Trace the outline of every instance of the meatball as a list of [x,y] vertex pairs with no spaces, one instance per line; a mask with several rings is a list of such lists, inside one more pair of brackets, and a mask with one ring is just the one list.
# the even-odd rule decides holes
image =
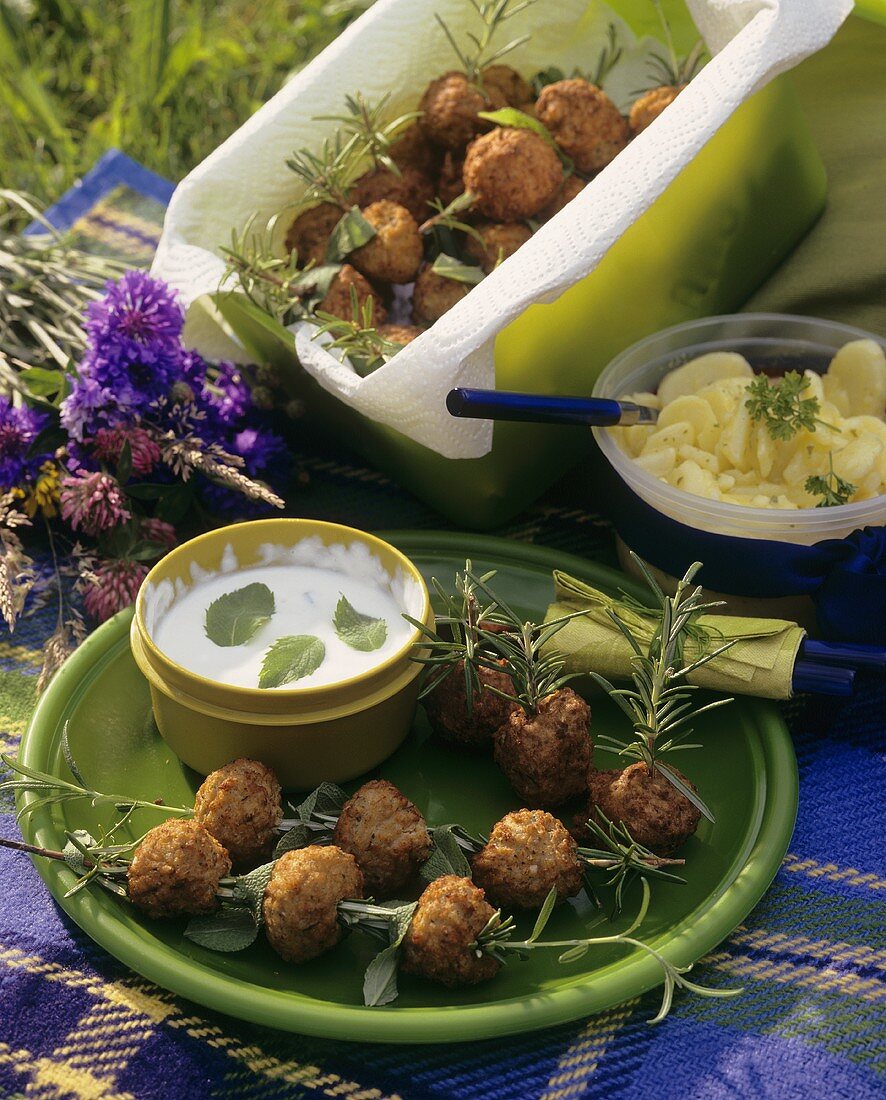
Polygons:
[[463,177],[464,157],[448,151],[444,157],[438,178],[437,189],[437,194],[444,206],[447,206],[464,192],[464,182]]
[[554,216],[584,189],[586,182],[580,176],[570,175],[565,180],[562,187],[552,202],[538,214],[539,220],[546,221]]
[[300,963],[316,957],[337,944],[344,932],[338,921],[337,906],[344,898],[361,898],[364,892],[363,876],[353,856],[334,846],[311,846],[287,852],[277,860],[264,894],[263,911],[266,934],[271,945],[284,960]]
[[350,199],[362,209],[382,200],[387,200],[406,208],[419,225],[429,216],[430,211],[429,203],[434,197],[434,187],[429,177],[413,168],[402,168],[400,177],[387,168],[379,167],[367,173],[357,180],[350,192]]
[[590,710],[589,705],[569,687],[564,687],[541,700],[536,715],[527,714],[523,709],[514,709],[494,737],[494,759],[523,801],[530,806],[557,806],[586,791],[591,748],[589,732]]
[[324,262],[330,236],[334,228],[343,215],[342,209],[331,203],[322,203],[299,214],[292,223],[285,238],[285,246],[288,251],[296,250],[300,265],[305,266],[309,261],[319,265]]
[[488,275],[498,264],[518,250],[532,235],[530,229],[523,223],[502,224],[498,223],[484,223],[476,227],[483,244],[474,235],[469,235],[466,242],[466,250],[470,256],[478,262]]
[[381,336],[390,341],[404,346],[408,344],[418,337],[424,330],[418,326],[407,324],[386,323],[382,325],[378,326],[377,330]]
[[[473,709],[468,707],[463,661],[458,661],[450,672],[422,701],[433,731],[444,739],[458,744],[475,746],[487,743],[517,705],[491,691],[483,690],[473,696]],[[480,667],[477,671],[481,685],[490,685],[502,691],[513,693],[512,679],[504,672]]]
[[479,112],[495,111],[508,104],[494,83],[482,92],[470,82],[464,72],[450,71],[430,83],[423,95],[419,107],[422,112],[420,123],[425,134],[433,143],[445,149],[460,151],[478,134],[489,129],[491,123],[479,117]]
[[500,968],[500,963],[489,955],[477,953],[471,946],[496,911],[485,899],[483,890],[466,878],[448,874],[433,881],[422,894],[403,942],[402,969],[448,986],[476,984],[491,979]]
[[631,107],[629,115],[629,124],[633,133],[637,134],[649,126],[675,99],[683,88],[670,85],[666,85],[649,90],[637,99]]
[[580,78],[573,78],[552,83],[541,90],[536,107],[536,116],[548,129],[558,144],[573,161],[577,170],[583,173],[592,173],[601,170],[626,146],[630,135],[629,126],[614,104],[601,89]]
[[435,273],[430,266],[425,266],[420,271],[415,283],[413,297],[413,318],[418,324],[429,325],[441,317],[461,299],[466,296],[470,289],[468,285]]
[[500,64],[492,64],[481,71],[483,87],[487,94],[491,94],[494,90],[504,100],[505,104],[522,109],[534,99],[533,90],[529,82],[508,65]]
[[195,798],[195,819],[227,850],[236,866],[255,864],[268,856],[282,818],[280,785],[273,771],[259,761],[248,759],[238,759],[211,773],[197,791]]
[[413,123],[403,130],[389,148],[388,153],[391,159],[401,170],[412,169],[428,177],[433,176],[439,167],[439,151],[429,143],[418,123]]
[[468,147],[464,167],[465,188],[477,196],[475,207],[480,212],[495,222],[517,222],[531,217],[552,201],[562,185],[563,177],[562,166],[555,150],[540,135],[528,130],[502,127],[478,138]]
[[137,848],[127,871],[129,897],[134,904],[153,918],[211,913],[218,905],[216,893],[221,879],[231,872],[231,861],[225,849],[203,826],[193,820],[171,819],[149,830]]
[[583,875],[575,841],[561,822],[545,811],[524,809],[509,813],[493,827],[487,843],[472,860],[473,879],[496,905],[509,908],[540,908],[553,887],[557,890],[558,900],[577,894],[582,887]]
[[[661,774],[650,775],[645,762],[637,762],[622,770],[592,771],[587,779],[590,792],[590,813],[599,810],[611,821],[623,823],[634,839],[658,855],[669,856],[676,852],[697,829],[701,816],[699,810]],[[676,775],[694,791],[698,790],[684,775],[675,768]]]
[[414,804],[393,785],[385,780],[372,780],[363,785],[344,805],[332,836],[332,842],[355,857],[363,875],[367,894],[379,897],[389,897],[410,880],[431,853],[431,839],[425,820]]
[[388,200],[378,200],[362,210],[363,217],[376,229],[376,235],[366,244],[351,253],[350,260],[356,268],[369,278],[392,283],[407,283],[414,280],[422,260],[423,246],[416,221],[406,208]]
[[333,279],[325,296],[318,307],[321,312],[325,312],[347,321],[353,320],[353,309],[350,292],[352,285],[356,290],[358,303],[361,308],[367,299],[373,299],[373,319],[376,324],[382,324],[386,320],[387,312],[378,293],[363,275],[350,264],[343,264],[340,271]]

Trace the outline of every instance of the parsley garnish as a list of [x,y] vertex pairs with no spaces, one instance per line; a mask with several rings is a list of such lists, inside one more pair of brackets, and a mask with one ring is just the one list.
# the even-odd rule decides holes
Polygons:
[[815,506],[819,508],[845,504],[856,491],[857,486],[839,477],[834,470],[833,463],[833,454],[829,451],[829,472],[823,476],[809,476],[805,483],[805,488],[808,494],[822,496],[822,500]]
[[802,393],[809,384],[809,379],[795,371],[789,371],[778,381],[772,382],[764,375],[757,376],[747,387],[748,398],[745,403],[752,419],[764,422],[772,438],[776,440],[789,440],[802,429],[815,431],[820,406],[817,397],[803,398]]

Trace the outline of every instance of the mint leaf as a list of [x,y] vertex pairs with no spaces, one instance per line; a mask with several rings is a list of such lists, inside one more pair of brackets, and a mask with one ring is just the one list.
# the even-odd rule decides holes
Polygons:
[[242,950],[252,944],[257,937],[258,925],[249,908],[237,906],[226,906],[215,913],[209,915],[192,917],[185,930],[184,935],[197,944],[212,950],[223,952],[232,952]]
[[385,620],[360,613],[353,607],[343,594],[336,607],[334,618],[334,627],[339,638],[346,644],[359,651],[369,652],[379,649],[385,642],[387,635],[387,625]]
[[376,234],[376,230],[355,205],[345,213],[333,229],[328,242],[326,258],[328,263],[342,260],[353,251],[369,242]]
[[266,584],[256,582],[221,596],[210,604],[205,614],[205,632],[207,637],[218,646],[227,647],[242,645],[249,641],[260,627],[269,621],[275,610],[275,602],[273,594]]
[[318,669],[325,657],[325,644],[315,636],[299,635],[281,637],[266,651],[259,680],[259,688],[272,688],[284,685],[309,675]]

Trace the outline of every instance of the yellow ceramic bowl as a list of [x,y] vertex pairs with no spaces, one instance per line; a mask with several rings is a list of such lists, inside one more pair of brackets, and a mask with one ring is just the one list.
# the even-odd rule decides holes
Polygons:
[[376,557],[392,579],[399,573],[414,583],[414,617],[432,626],[433,614],[426,585],[414,564],[393,546],[365,532],[332,523],[300,519],[271,519],[234,525],[207,533],[178,547],[151,569],[138,595],[131,631],[133,657],[149,683],[155,720],[165,741],[183,762],[204,775],[238,757],[256,758],[274,769],[284,787],[309,790],[323,781],[341,782],[371,770],[393,752],[409,732],[417,700],[421,666],[410,659],[420,632],[415,628],[406,643],[383,662],[350,679],[316,687],[268,690],[232,686],[207,679],[171,661],[153,642],[150,629],[152,595],[163,582],[191,586],[195,572],[219,572],[226,548],[232,548],[240,569],[262,564],[262,545],[291,547],[307,538],[319,538],[325,545],[361,543]]

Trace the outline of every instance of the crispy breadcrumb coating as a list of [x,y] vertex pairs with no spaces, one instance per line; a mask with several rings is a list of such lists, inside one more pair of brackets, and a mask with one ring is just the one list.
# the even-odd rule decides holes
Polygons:
[[493,88],[497,91],[506,104],[520,109],[531,102],[534,98],[532,85],[515,70],[506,64],[493,64],[482,70],[482,81],[484,89],[488,94]]
[[387,311],[378,292],[360,272],[350,264],[343,264],[340,271],[332,281],[325,296],[319,305],[318,310],[329,313],[344,320],[353,320],[353,311],[350,293],[351,285],[356,291],[360,308],[369,297],[373,299],[373,319],[375,324],[383,324],[387,317]]
[[464,192],[464,182],[463,178],[464,156],[447,151],[443,159],[437,182],[437,194],[443,205],[447,206]]
[[322,203],[299,214],[292,223],[285,238],[285,246],[288,251],[296,250],[300,266],[306,266],[311,260],[315,264],[322,264],[325,260],[328,243],[333,229],[343,215],[343,211],[337,206],[331,203]]
[[486,222],[475,226],[482,240],[482,244],[472,234],[466,238],[466,252],[476,260],[488,275],[497,265],[517,251],[532,235],[528,226],[523,223],[498,223]]
[[549,220],[582,191],[586,185],[586,181],[574,174],[567,177],[562,187],[552,202],[539,213],[538,218],[542,221]]
[[401,284],[413,281],[422,261],[422,242],[416,221],[406,208],[388,200],[378,200],[362,210],[363,217],[376,229],[376,235],[367,243],[350,254],[351,263],[368,278],[384,282]]
[[626,146],[630,136],[629,126],[615,105],[601,89],[580,78],[572,78],[547,85],[540,93],[536,107],[536,116],[547,128],[557,143],[572,160],[580,173],[592,173],[601,170]]
[[333,843],[354,856],[363,874],[367,893],[376,898],[388,898],[409,881],[431,853],[431,838],[424,818],[412,802],[392,784],[384,780],[374,780],[366,783],[345,803],[332,836]]
[[469,82],[464,72],[450,71],[431,82],[423,94],[419,107],[422,113],[420,124],[427,138],[440,147],[457,152],[463,150],[470,140],[483,131],[488,130],[491,124],[478,116],[481,111],[494,111],[508,104],[494,84],[483,92]]
[[253,865],[268,857],[277,835],[277,828],[282,818],[280,785],[273,771],[259,761],[240,758],[211,773],[197,791],[195,798],[195,820],[206,828],[228,852],[236,866]]
[[539,135],[529,130],[500,127],[474,140],[469,147],[465,159],[463,176],[466,189],[476,196],[475,209],[495,222],[517,222],[531,217],[553,200],[563,182],[562,166],[554,149]]
[[363,209],[380,200],[387,200],[406,208],[419,225],[432,213],[429,203],[434,197],[434,186],[430,178],[414,168],[404,167],[399,176],[386,168],[381,167],[372,170],[356,181],[350,192],[351,201]]
[[404,346],[410,343],[422,333],[424,329],[416,325],[392,323],[387,323],[378,326],[378,332],[387,339],[393,342]]
[[419,124],[415,122],[408,126],[392,144],[388,151],[388,155],[401,170],[412,169],[427,177],[432,177],[439,168],[440,158],[440,151],[428,141]]
[[577,894],[582,886],[582,870],[575,841],[560,821],[545,811],[524,809],[506,814],[493,828],[485,846],[472,860],[473,878],[495,905],[507,908],[538,908],[543,904],[551,889],[557,889],[558,901]]
[[[590,813],[599,810],[611,821],[623,823],[636,841],[660,856],[672,856],[697,829],[701,816],[699,810],[667,780],[659,774],[651,776],[644,762],[637,762],[622,770],[591,771],[588,778],[590,797]],[[694,792],[698,788],[674,767],[679,778]]]
[[220,880],[230,873],[231,861],[225,849],[203,826],[192,820],[171,819],[149,830],[135,851],[127,872],[129,897],[136,906],[154,918],[203,914],[213,912],[219,903],[216,894]]
[[635,135],[641,132],[651,124],[676,98],[684,86],[665,85],[647,91],[634,102],[629,113],[629,123],[632,131]]
[[419,325],[429,325],[441,317],[472,289],[464,283],[436,274],[428,264],[421,269],[416,279],[413,296],[413,318]]
[[495,959],[485,954],[478,955],[471,945],[496,911],[485,900],[483,891],[468,879],[449,874],[435,880],[423,891],[403,943],[402,967],[405,972],[416,974],[449,987],[482,982],[493,978],[501,966]]
[[338,921],[337,904],[345,898],[361,898],[364,894],[363,876],[353,856],[334,846],[311,846],[287,852],[276,861],[263,899],[263,912],[267,937],[272,947],[284,960],[300,963],[316,957],[337,944],[342,936],[343,930]]

